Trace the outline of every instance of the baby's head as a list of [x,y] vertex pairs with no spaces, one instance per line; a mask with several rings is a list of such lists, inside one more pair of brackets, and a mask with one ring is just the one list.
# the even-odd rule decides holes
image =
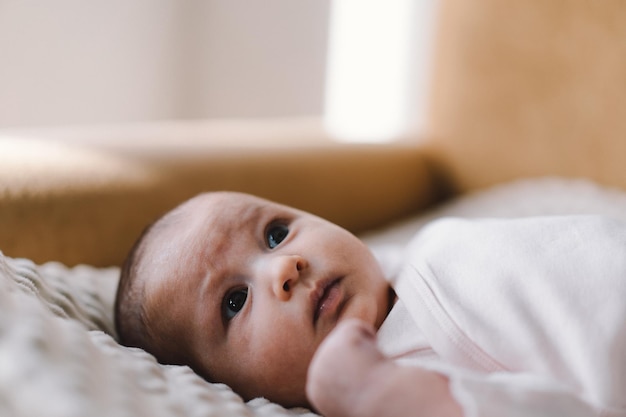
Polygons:
[[117,294],[115,316],[117,330],[122,344],[143,348],[163,363],[188,365],[208,380],[228,384],[246,399],[262,396],[286,406],[306,405],[305,384],[308,366],[317,347],[340,320],[357,317],[379,328],[389,309],[389,288],[377,262],[367,247],[352,234],[336,225],[308,213],[245,194],[221,192],[201,194],[182,204],[158,220],[140,237],[123,267]]

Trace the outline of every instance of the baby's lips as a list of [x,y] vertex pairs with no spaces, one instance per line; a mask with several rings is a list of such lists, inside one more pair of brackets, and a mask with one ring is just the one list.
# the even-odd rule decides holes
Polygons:
[[309,297],[312,307],[312,313],[314,326],[317,322],[319,317],[323,310],[323,306],[325,299],[325,297],[329,296],[328,290],[339,282],[342,278],[329,278],[318,281],[315,286]]

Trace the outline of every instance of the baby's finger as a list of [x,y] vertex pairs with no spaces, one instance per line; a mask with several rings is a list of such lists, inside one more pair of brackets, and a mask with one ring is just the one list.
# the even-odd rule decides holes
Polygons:
[[373,327],[362,321],[351,319],[341,323],[329,334],[319,347],[313,358],[309,368],[322,367],[329,369],[335,369],[339,368],[346,369],[352,367],[357,368],[381,360],[383,356],[378,347],[376,341],[376,335]]
[[374,342],[376,338],[376,333],[374,327],[364,321],[356,319],[347,319],[346,321],[340,322],[330,335],[337,338],[344,338],[355,341],[369,341]]

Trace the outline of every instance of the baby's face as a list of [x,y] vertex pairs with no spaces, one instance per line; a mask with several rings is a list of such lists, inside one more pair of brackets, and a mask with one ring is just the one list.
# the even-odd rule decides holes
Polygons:
[[231,193],[201,195],[183,206],[179,222],[165,230],[147,250],[146,259],[155,259],[151,273],[158,277],[145,284],[151,300],[149,314],[155,311],[171,326],[179,326],[176,332],[189,342],[194,364],[212,380],[226,383],[246,398],[262,396],[287,406],[306,404],[305,385],[307,368],[318,345],[340,321],[349,318],[360,318],[378,328],[389,311],[389,289],[378,264],[367,247],[346,230],[313,215],[251,196]]

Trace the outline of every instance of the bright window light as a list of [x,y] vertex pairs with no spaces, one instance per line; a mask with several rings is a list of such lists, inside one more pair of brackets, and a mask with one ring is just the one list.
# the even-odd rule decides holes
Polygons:
[[[426,84],[419,79],[427,75],[423,70],[425,60],[430,64],[430,44],[432,40],[433,14],[435,0],[333,0],[331,8],[324,122],[331,135],[342,141],[375,142],[389,141],[404,133],[415,120],[416,100],[422,99],[426,92],[415,90]],[[420,56],[420,60],[415,59],[416,54]]]

